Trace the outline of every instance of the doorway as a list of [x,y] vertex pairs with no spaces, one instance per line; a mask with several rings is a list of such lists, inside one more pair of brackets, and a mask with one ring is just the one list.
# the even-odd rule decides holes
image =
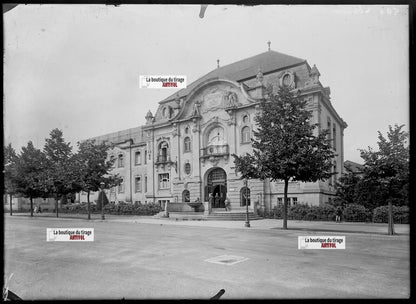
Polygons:
[[226,172],[221,168],[215,168],[209,172],[205,189],[205,200],[208,201],[209,199],[209,194],[213,194],[214,200],[211,208],[225,208],[225,201],[227,193]]

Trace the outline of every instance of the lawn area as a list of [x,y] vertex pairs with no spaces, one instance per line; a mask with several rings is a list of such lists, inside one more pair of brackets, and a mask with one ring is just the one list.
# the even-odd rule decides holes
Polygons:
[[[409,233],[392,236],[375,233],[360,233],[363,224],[348,224],[352,231],[340,232],[340,226],[329,223],[320,230],[308,229],[241,229],[195,225],[189,223],[178,225],[162,220],[152,222],[99,220],[89,221],[82,219],[58,219],[43,217],[5,216],[5,276],[14,275],[8,288],[25,300],[58,299],[208,299],[224,288],[225,292],[221,299],[344,298],[407,298],[410,294],[410,274]],[[299,250],[297,246],[298,235],[346,235],[346,250]],[[95,242],[46,242],[46,228],[95,228]],[[232,255],[244,258],[242,262],[230,265],[211,263],[206,260],[223,255]],[[253,220],[253,228],[261,223]],[[289,228],[293,227],[296,223],[289,223]],[[339,230],[331,232],[332,226]],[[353,230],[359,226],[358,232]]]

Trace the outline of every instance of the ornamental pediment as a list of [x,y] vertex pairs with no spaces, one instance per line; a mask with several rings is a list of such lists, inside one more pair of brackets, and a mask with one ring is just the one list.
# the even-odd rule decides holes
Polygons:
[[230,108],[236,108],[249,103],[256,102],[250,98],[242,86],[234,82],[226,80],[217,80],[211,80],[196,88],[188,95],[187,99],[184,103],[184,107],[176,119],[185,119],[194,117],[196,113],[203,115],[210,112],[225,111]]

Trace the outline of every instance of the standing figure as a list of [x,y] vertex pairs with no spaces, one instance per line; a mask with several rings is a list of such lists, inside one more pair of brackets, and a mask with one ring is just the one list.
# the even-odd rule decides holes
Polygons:
[[208,201],[209,203],[209,210],[210,208],[210,211],[213,206],[214,202],[214,198],[212,192],[211,194],[210,192]]
[[341,221],[341,217],[343,212],[342,213],[342,209],[341,207],[337,207],[336,212],[336,222],[340,222]]
[[231,210],[230,206],[230,202],[228,198],[227,196],[224,202],[225,206],[225,211],[229,211]]

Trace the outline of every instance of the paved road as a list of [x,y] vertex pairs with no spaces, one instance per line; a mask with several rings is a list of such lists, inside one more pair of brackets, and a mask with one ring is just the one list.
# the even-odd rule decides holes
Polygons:
[[[5,274],[14,273],[9,288],[24,299],[137,299],[208,299],[222,288],[226,291],[221,299],[310,298],[406,298],[409,294],[409,236],[404,224],[400,235],[389,236],[378,233],[369,234],[361,225],[345,224],[351,230],[346,232],[330,232],[321,229],[336,227],[343,224],[319,225],[321,231],[299,227],[293,230],[270,229],[282,226],[278,223],[253,221],[251,229],[241,229],[244,223],[234,222],[225,227],[215,227],[213,222],[180,222],[142,218],[109,217],[107,221],[70,219],[63,220],[41,217],[31,218],[24,216],[5,216]],[[346,235],[346,250],[297,250],[297,235]],[[46,242],[46,228],[83,228],[90,227],[95,229],[95,242]],[[248,259],[233,265],[225,265],[210,263],[205,260],[222,255],[234,255]],[[289,227],[295,226],[295,222],[289,222]],[[385,227],[374,225],[378,230]]]

